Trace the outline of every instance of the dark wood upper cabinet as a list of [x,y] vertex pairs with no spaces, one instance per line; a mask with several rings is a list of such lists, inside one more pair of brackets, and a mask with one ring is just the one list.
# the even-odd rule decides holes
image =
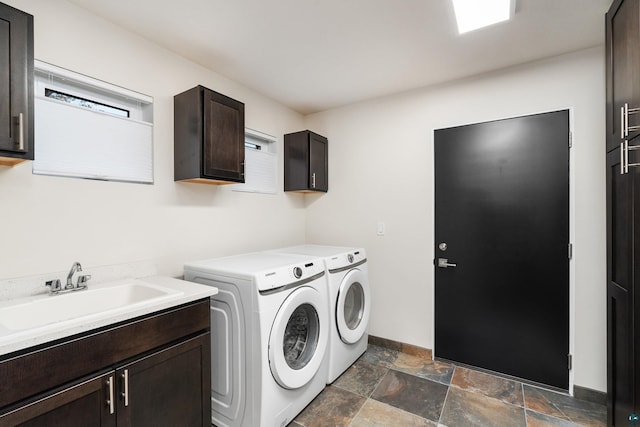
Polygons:
[[197,86],[174,97],[174,180],[179,181],[213,184],[243,183],[245,179],[244,172],[244,103],[238,101],[201,86]]
[[33,117],[34,103],[33,74],[34,61],[33,38],[33,17],[28,14],[0,2],[0,165],[11,166],[26,160],[34,160],[34,121]]
[[640,261],[637,256],[640,246],[640,166],[640,109],[640,0],[614,0],[606,16],[606,80],[607,84],[606,127],[607,168],[606,177],[607,289],[607,400],[608,426],[630,426],[630,418],[640,412]]
[[624,141],[633,139],[640,134],[640,48],[640,2],[636,0],[615,0],[606,16],[606,30],[607,110],[606,114],[607,132],[607,152],[620,146]]
[[307,192],[328,192],[328,140],[324,137],[308,130],[297,132],[284,135],[284,191]]

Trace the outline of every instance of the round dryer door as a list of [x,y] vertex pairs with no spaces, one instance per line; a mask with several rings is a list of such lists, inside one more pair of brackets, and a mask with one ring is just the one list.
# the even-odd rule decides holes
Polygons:
[[318,371],[324,358],[328,337],[328,318],[326,301],[317,290],[308,286],[304,286],[295,290],[285,299],[276,316],[272,327],[269,339],[269,363],[272,374],[280,386],[289,389],[294,389],[302,387],[310,381]]
[[342,341],[348,344],[353,344],[359,341],[365,333],[369,321],[370,309],[370,293],[368,281],[366,276],[360,269],[353,269],[347,273],[340,286],[336,304],[336,320],[338,332]]

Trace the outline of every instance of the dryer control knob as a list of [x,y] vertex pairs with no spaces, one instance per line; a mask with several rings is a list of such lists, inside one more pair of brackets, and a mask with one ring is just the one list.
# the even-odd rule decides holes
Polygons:
[[352,254],[348,254],[348,259],[349,263],[353,263],[354,260],[354,256]]
[[301,277],[303,272],[301,268],[300,267],[296,267],[293,269],[293,273],[296,279]]

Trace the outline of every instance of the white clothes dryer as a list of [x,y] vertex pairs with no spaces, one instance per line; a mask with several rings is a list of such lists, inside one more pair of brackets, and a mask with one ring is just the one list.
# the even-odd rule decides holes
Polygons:
[[366,253],[363,248],[359,248],[313,245],[301,245],[273,250],[277,253],[288,253],[319,257],[324,260],[329,291],[329,314],[331,322],[328,349],[328,369],[327,384],[332,383],[345,371],[366,351],[368,342],[368,335],[367,331],[371,306],[371,300]]
[[212,423],[220,427],[232,426],[261,427],[286,426],[325,388],[327,374],[326,351],[329,327],[328,304],[324,261],[317,257],[269,253],[250,253],[235,256],[185,263],[184,268],[185,280],[218,287],[219,293],[211,298],[212,382]]

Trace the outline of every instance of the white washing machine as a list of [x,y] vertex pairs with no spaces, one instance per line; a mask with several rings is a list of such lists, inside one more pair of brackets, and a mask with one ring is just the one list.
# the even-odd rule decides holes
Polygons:
[[186,280],[217,287],[220,292],[211,298],[212,374],[212,423],[218,426],[235,426],[259,427],[287,426],[326,386],[327,368],[326,351],[329,330],[328,301],[324,263],[320,257],[267,253],[251,253],[242,255],[185,263],[184,270]]
[[360,357],[367,350],[368,336],[367,330],[370,314],[371,302],[366,253],[363,248],[358,248],[312,245],[303,245],[273,250],[276,253],[288,253],[319,257],[324,259],[329,290],[329,314],[331,323],[328,347],[328,369],[327,384],[332,383]]

